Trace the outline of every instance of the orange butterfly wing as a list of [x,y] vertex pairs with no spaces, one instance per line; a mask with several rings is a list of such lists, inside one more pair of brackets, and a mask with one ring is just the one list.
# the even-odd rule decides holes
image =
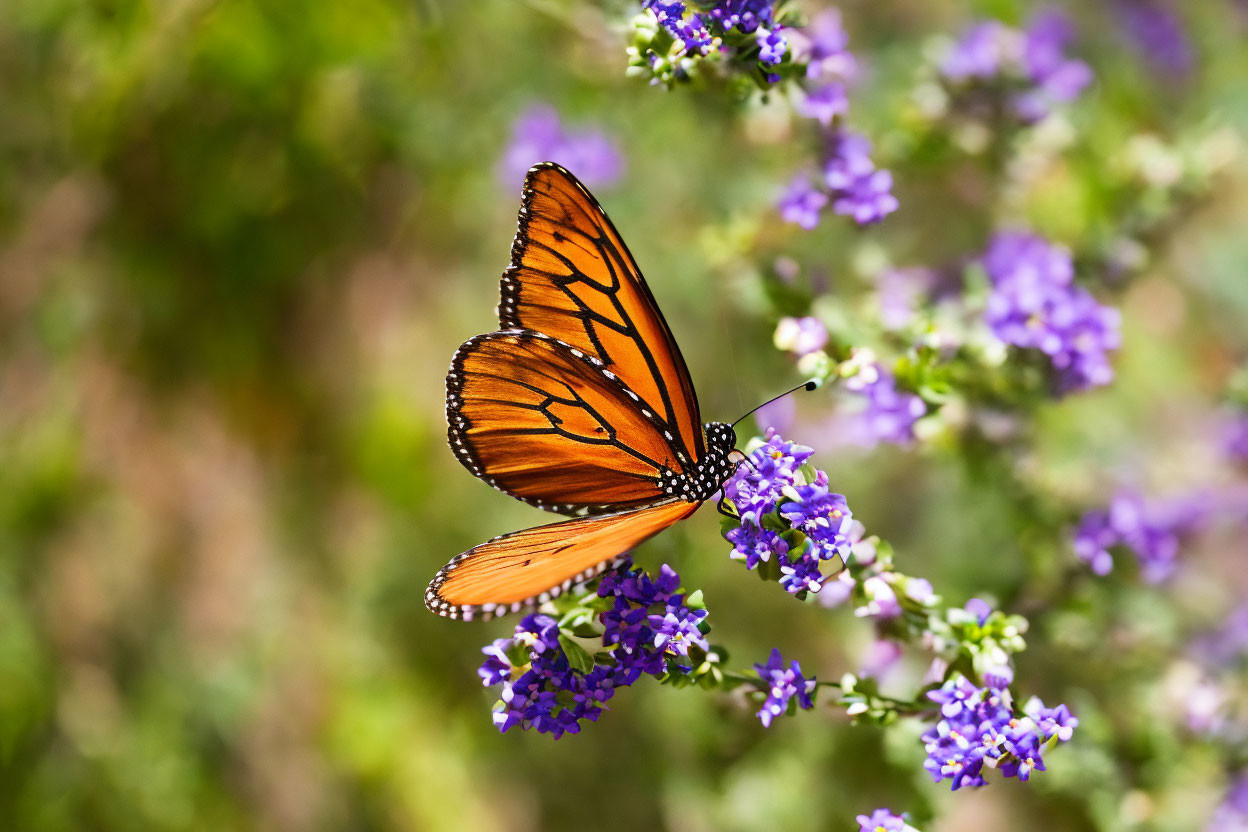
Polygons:
[[671,433],[598,360],[541,333],[513,330],[482,335],[465,343],[455,355],[447,381],[448,436],[453,452],[470,471],[500,490],[539,507],[554,511],[599,513],[650,504],[666,496],[656,484],[663,468],[680,470]]
[[512,246],[512,262],[502,278],[499,315],[502,328],[522,328],[547,334],[599,359],[648,405],[668,429],[678,437],[678,459],[686,468],[705,454],[704,437],[696,394],[686,366],[670,330],[625,243],[597,201],[571,173],[549,161],[531,168],[526,179],[519,219],[519,229]]
[[549,600],[574,585],[587,580],[618,563],[620,556],[645,540],[696,511],[700,503],[671,501],[640,509],[574,519],[507,534],[477,546],[451,560],[434,578],[425,594],[426,607],[442,616],[466,620],[484,620]]

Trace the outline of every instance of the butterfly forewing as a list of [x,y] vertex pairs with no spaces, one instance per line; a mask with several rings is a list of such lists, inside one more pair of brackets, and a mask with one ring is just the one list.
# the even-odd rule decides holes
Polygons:
[[694,512],[700,504],[671,501],[645,508],[593,517],[579,518],[507,534],[480,545],[456,557],[436,575],[426,592],[426,605],[439,615],[467,620],[479,620],[514,611],[553,598],[577,583],[587,580],[615,564],[621,554]]
[[456,355],[447,381],[449,441],[458,458],[476,475],[509,494],[543,508],[566,513],[582,511],[598,513],[649,504],[663,497],[656,480],[664,468],[680,470],[672,440],[650,410],[625,387],[611,379],[596,359],[538,332],[506,331],[479,336],[464,344]]
[[501,326],[543,332],[598,358],[648,405],[678,438],[681,451],[695,461],[704,454],[704,440],[695,390],[675,340],[627,247],[599,204],[572,174],[551,162],[533,167],[526,180],[518,232],[512,248],[512,264],[503,277],[499,313]]

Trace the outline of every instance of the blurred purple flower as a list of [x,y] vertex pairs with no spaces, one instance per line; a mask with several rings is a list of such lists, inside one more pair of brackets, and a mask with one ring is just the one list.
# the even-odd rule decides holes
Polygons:
[[1164,0],[1115,0],[1112,5],[1120,26],[1132,45],[1151,69],[1160,77],[1170,79],[1188,74],[1192,69],[1194,61],[1192,47],[1182,22],[1174,8]]
[[985,623],[993,611],[991,606],[981,599],[977,598],[972,598],[966,603],[965,609],[976,617],[977,623],[981,626]]
[[838,214],[850,216],[861,226],[880,221],[884,216],[897,210],[899,203],[891,193],[892,177],[890,172],[876,169],[870,154],[871,146],[867,137],[841,129],[831,135],[828,144],[828,156],[824,165],[824,179],[829,189],[834,211]]
[[798,661],[794,659],[786,670],[781,653],[778,649],[773,649],[766,664],[756,664],[755,668],[763,682],[767,685],[768,695],[762,708],[756,714],[765,727],[769,727],[775,717],[782,715],[787,709],[791,700],[795,700],[802,709],[809,709],[813,707],[812,695],[818,685],[814,676],[807,680],[803,675]]
[[1231,612],[1220,627],[1195,639],[1192,644],[1190,651],[1194,657],[1212,667],[1222,669],[1232,667],[1248,655],[1248,602],[1244,602]]
[[1073,284],[1073,265],[1069,253],[1035,235],[1013,232],[996,234],[981,261],[992,283],[992,291],[987,304],[985,320],[996,336],[1008,344],[1045,353],[1056,372],[1057,392],[1066,393],[1108,384],[1114,378],[1108,355],[1120,345],[1119,325],[1120,317],[1116,309],[1102,306],[1085,290]]
[[1037,118],[1043,117],[1052,103],[1073,100],[1092,80],[1091,70],[1084,62],[1066,57],[1066,48],[1074,37],[1073,27],[1066,15],[1053,8],[1041,11],[1033,17],[1024,31],[1023,52],[1023,63],[1027,76],[1037,87],[1029,94],[1035,98],[1034,104],[1020,107],[1020,114]]
[[1206,827],[1207,832],[1241,832],[1248,827],[1248,774],[1240,774],[1230,787],[1223,801],[1215,811],[1214,816]]
[[601,131],[590,129],[576,132],[565,130],[555,108],[541,104],[531,107],[514,121],[510,141],[499,164],[499,177],[506,188],[519,186],[530,167],[544,161],[554,161],[569,169],[589,187],[610,186],[619,180],[624,170],[623,158],[614,141]]
[[1138,559],[1143,578],[1150,583],[1160,583],[1169,578],[1176,569],[1180,538],[1196,531],[1206,521],[1210,508],[1209,502],[1200,496],[1181,499],[1147,502],[1134,492],[1122,492],[1114,497],[1107,509],[1092,511],[1085,515],[1074,533],[1073,546],[1076,556],[1087,563],[1095,574],[1106,575],[1113,569],[1113,558],[1109,550],[1120,545],[1130,549]]
[[835,117],[848,112],[849,102],[844,84],[837,82],[831,82],[807,92],[795,107],[799,114],[818,121],[825,126],[830,126]]
[[813,80],[825,80],[834,79],[843,81],[851,79],[856,71],[856,60],[848,50],[848,36],[843,27],[841,15],[838,9],[830,8],[817,13],[800,32],[799,41],[807,53],[807,77]]
[[862,660],[859,675],[869,677],[878,678],[892,667],[901,659],[903,652],[901,646],[896,642],[884,639],[878,639],[873,642]]
[[1053,8],[1037,13],[1022,32],[996,21],[981,21],[968,27],[943,58],[939,70],[945,79],[955,85],[994,83],[999,80],[1008,82],[1007,99],[1016,116],[1024,123],[1033,123],[1047,115],[1053,104],[1073,100],[1092,80],[1091,70],[1084,62],[1066,57],[1066,50],[1073,37],[1073,30],[1066,16]]
[[866,407],[855,414],[858,437],[862,444],[873,445],[882,442],[907,445],[915,440],[914,425],[926,413],[926,406],[920,397],[910,392],[898,390],[894,376],[880,365],[873,365],[846,380],[845,387],[865,399]]
[[779,204],[782,217],[809,230],[817,225],[820,211],[830,202],[835,213],[853,218],[858,225],[868,225],[879,221],[900,207],[892,192],[893,181],[890,171],[877,169],[870,156],[871,144],[865,137],[847,130],[839,129],[828,134],[827,152],[822,171],[826,191],[817,190],[805,177],[796,178],[782,197]]
[[1241,462],[1248,462],[1248,412],[1240,410],[1232,413],[1227,417],[1223,442],[1223,446],[1228,454],[1234,459]]
[[829,197],[815,187],[807,176],[799,175],[790,184],[779,200],[778,205],[781,217],[788,222],[794,223],[809,231],[818,225],[820,213],[829,201]]
[[945,56],[940,65],[940,72],[945,78],[958,83],[974,80],[990,80],[999,73],[1007,58],[1007,43],[1011,33],[1010,29],[998,21],[984,21],[974,24],[966,29]]
[[906,828],[905,821],[900,817],[892,814],[888,809],[881,808],[874,811],[870,816],[864,815],[857,815],[856,820],[860,826],[860,832],[903,832]]
[[755,415],[755,421],[760,430],[766,432],[769,428],[780,434],[788,433],[793,425],[796,418],[796,403],[793,396],[784,396],[759,408]]
[[854,612],[856,617],[870,617],[880,619],[896,618],[901,614],[902,610],[895,591],[886,579],[879,575],[873,575],[862,581],[862,588],[867,601],[864,605],[857,607]]
[[811,316],[801,318],[785,317],[779,321],[773,338],[775,345],[800,357],[823,349],[829,341],[829,334],[827,328],[819,319]]
[[914,318],[921,299],[935,286],[937,275],[931,270],[919,267],[909,268],[889,268],[880,273],[876,280],[876,295],[880,321],[886,329],[895,330],[906,327]]

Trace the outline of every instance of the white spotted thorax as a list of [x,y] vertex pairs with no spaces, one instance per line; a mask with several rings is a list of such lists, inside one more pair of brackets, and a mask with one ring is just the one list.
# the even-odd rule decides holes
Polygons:
[[679,474],[669,469],[662,470],[658,482],[659,488],[666,494],[688,502],[701,502],[710,499],[736,470],[736,463],[729,458],[735,448],[736,436],[733,426],[720,422],[711,422],[704,426],[707,445],[705,456],[688,471]]

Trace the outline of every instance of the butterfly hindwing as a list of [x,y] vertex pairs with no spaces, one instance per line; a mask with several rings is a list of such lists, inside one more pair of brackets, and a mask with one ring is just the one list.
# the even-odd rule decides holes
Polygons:
[[680,452],[696,462],[705,451],[697,397],[684,361],[669,328],[626,245],[597,201],[571,173],[550,162],[531,168],[525,182],[518,232],[512,247],[512,262],[503,277],[499,313],[502,328],[520,328],[542,332],[598,358],[647,404],[678,438]]
[[543,334],[520,330],[496,332],[469,340],[455,355],[447,381],[448,438],[454,453],[471,472],[503,491],[541,508],[564,513],[601,513],[649,504],[664,497],[656,482],[663,469],[681,470],[670,433],[647,407],[595,358]]
[[648,538],[696,511],[699,503],[669,501],[644,508],[597,516],[578,518],[503,535],[457,556],[435,576],[424,596],[428,608],[442,616],[467,620],[483,620],[541,603],[617,564],[621,556]]

